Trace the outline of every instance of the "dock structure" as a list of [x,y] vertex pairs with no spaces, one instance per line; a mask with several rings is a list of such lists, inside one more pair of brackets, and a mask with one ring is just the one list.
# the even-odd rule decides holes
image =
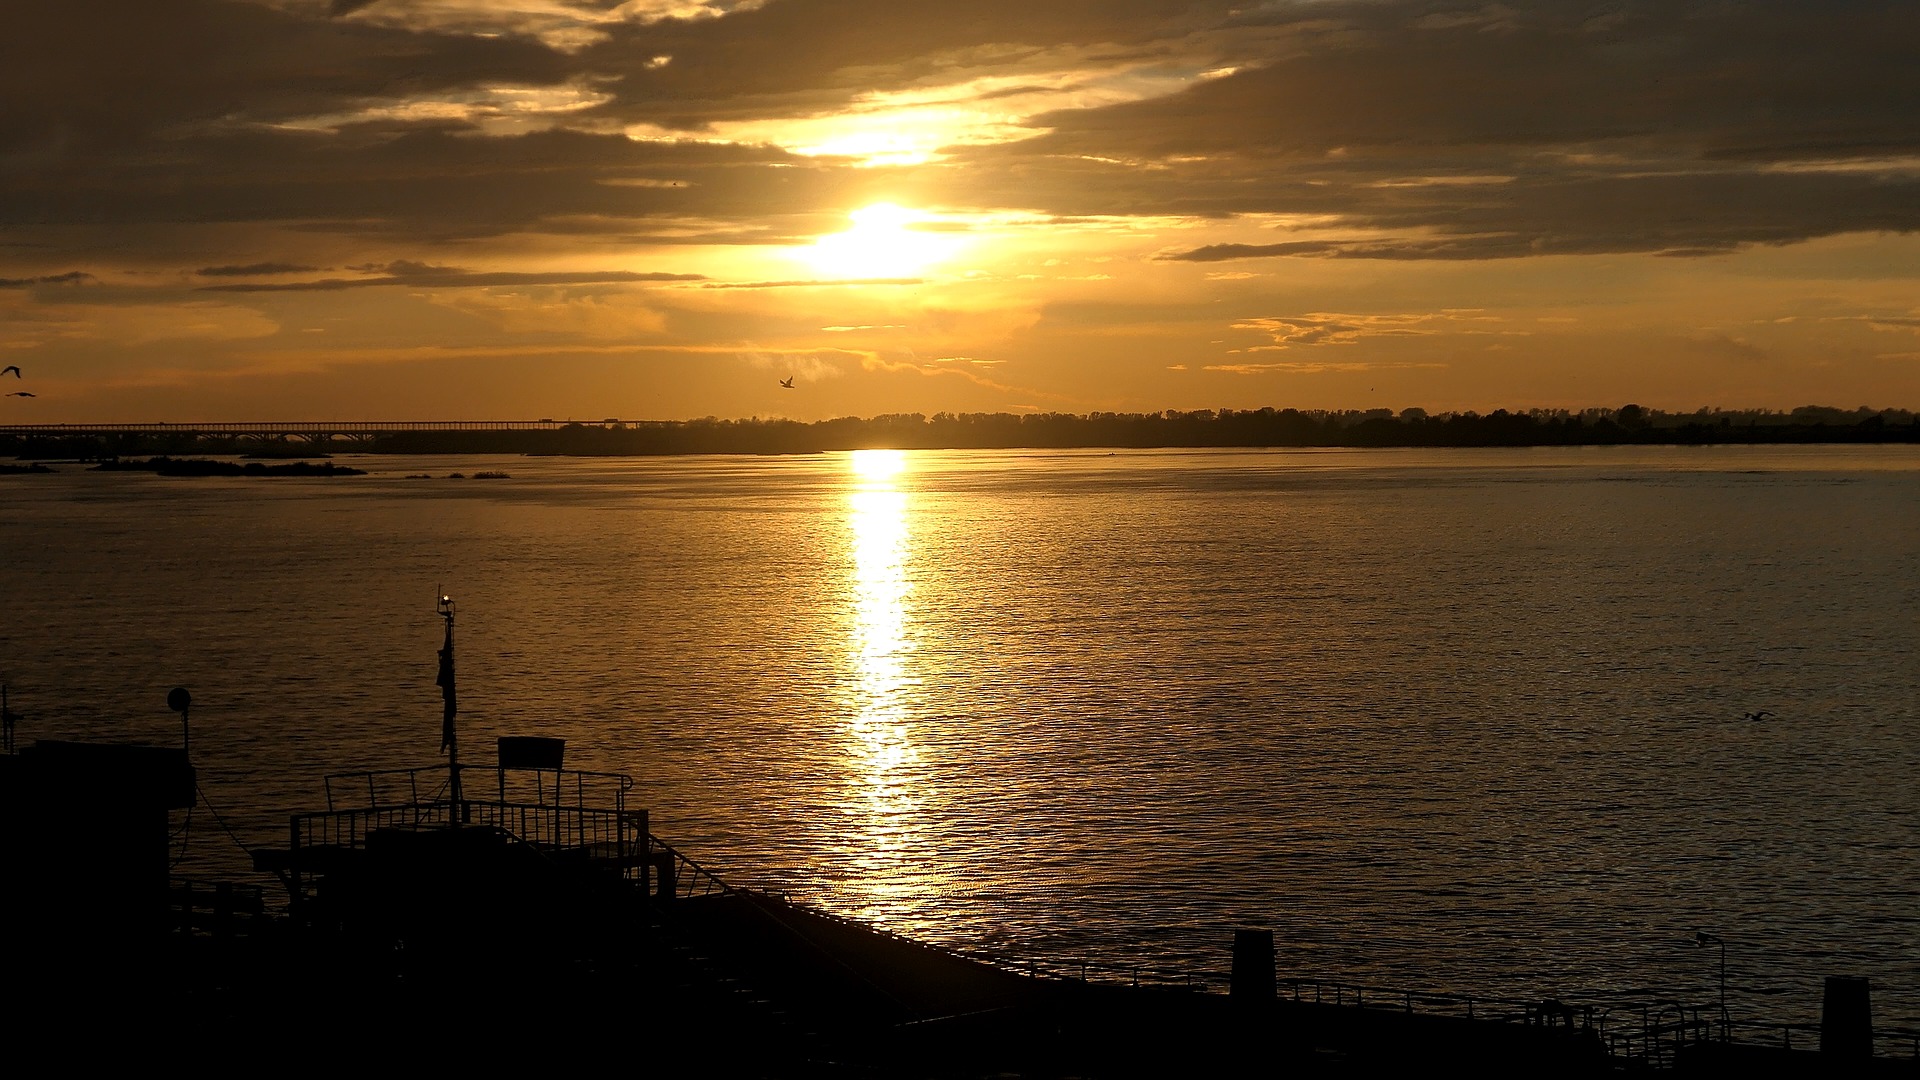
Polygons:
[[298,441],[312,443],[342,442],[349,443],[369,442],[382,437],[416,433],[560,431],[574,426],[609,427],[638,425],[645,422],[608,418],[594,421],[519,420],[322,421],[242,421],[16,424],[0,424],[0,435],[26,439],[58,439],[80,437],[155,436],[195,439],[202,438]]

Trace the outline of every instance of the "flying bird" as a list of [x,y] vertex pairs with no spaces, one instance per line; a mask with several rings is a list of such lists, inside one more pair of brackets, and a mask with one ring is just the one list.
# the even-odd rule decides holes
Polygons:
[[1768,711],[1757,711],[1743,714],[1743,719],[1751,721],[1760,721],[1773,714]]
[[5,396],[28,398],[36,397],[37,395],[31,392],[22,391],[10,393]]
[[785,388],[795,388],[793,375],[786,378],[787,379],[780,380],[780,385]]
[[22,378],[21,369],[16,365],[9,365],[0,369],[0,376],[11,372],[17,379]]

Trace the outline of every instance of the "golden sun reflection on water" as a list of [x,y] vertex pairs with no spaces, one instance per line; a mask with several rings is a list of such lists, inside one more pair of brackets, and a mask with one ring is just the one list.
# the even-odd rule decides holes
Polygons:
[[906,459],[899,451],[856,451],[848,462],[854,480],[847,497],[852,583],[847,645],[850,677],[848,694],[846,840],[857,867],[863,917],[880,923],[918,899],[927,865],[921,835],[922,804],[918,753],[910,734],[909,702],[919,682],[912,663],[915,641],[911,602],[911,540],[908,494],[896,484]]

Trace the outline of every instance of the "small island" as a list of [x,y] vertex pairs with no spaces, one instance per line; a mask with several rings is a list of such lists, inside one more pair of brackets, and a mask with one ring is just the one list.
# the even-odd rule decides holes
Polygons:
[[260,461],[241,463],[203,459],[157,456],[153,458],[112,460],[91,467],[93,471],[143,471],[171,477],[204,476],[332,477],[337,476],[365,475],[365,471],[328,462],[297,461],[270,466]]

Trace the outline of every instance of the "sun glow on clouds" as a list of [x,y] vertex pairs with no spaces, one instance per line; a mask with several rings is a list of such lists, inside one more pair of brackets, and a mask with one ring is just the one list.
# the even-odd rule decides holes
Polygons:
[[849,214],[853,226],[845,231],[825,235],[799,253],[799,257],[817,271],[837,278],[886,278],[913,275],[958,253],[967,244],[967,237],[953,233],[929,231],[926,226],[935,222],[933,216],[885,202],[871,204]]
[[[946,148],[1004,144],[1042,133],[1027,122],[1034,116],[1054,110],[1096,108],[1168,94],[1203,77],[1191,72],[1156,72],[1125,68],[1107,71],[1072,69],[1018,76],[984,77],[942,86],[861,94],[840,111],[810,116],[713,123],[700,140],[745,145],[772,145],[802,156],[845,158],[862,167],[899,167],[941,162]],[[627,136],[640,141],[684,142],[686,133],[643,123],[626,128]]]
[[415,32],[423,30],[480,37],[520,36],[533,38],[561,51],[576,51],[606,39],[605,26],[623,22],[646,24],[672,19],[687,20],[717,18],[762,6],[759,0],[631,0],[615,5],[580,5],[554,0],[413,0],[405,4],[364,3],[341,5],[352,7],[342,17],[357,22]]
[[581,83],[547,87],[502,84],[440,95],[424,95],[371,104],[354,112],[317,115],[280,122],[277,126],[287,130],[336,133],[351,125],[381,122],[400,123],[447,121],[470,123],[486,135],[503,136],[550,128],[570,114],[578,113],[610,100],[609,94]]

